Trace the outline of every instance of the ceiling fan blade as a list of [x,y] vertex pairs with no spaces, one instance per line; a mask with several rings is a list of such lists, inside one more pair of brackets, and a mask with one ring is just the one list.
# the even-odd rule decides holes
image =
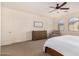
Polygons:
[[68,3],[66,2],[65,2],[58,7],[60,8],[66,4]]
[[54,10],[49,11],[49,13],[56,11],[56,9]]
[[62,10],[69,10],[69,8],[59,8]]

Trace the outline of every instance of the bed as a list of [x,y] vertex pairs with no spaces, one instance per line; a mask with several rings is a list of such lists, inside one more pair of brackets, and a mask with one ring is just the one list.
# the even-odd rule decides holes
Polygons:
[[48,53],[52,55],[53,56],[79,56],[79,36],[65,35],[63,36],[53,37],[47,40],[44,45],[43,50],[46,52],[44,53]]

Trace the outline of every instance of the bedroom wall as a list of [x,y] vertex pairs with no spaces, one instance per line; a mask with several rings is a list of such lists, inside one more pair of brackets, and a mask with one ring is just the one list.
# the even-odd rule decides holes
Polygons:
[[[1,45],[1,2],[0,4],[0,47]],[[1,50],[0,49],[0,51],[1,51]]]
[[1,45],[1,2],[0,4],[0,47]]
[[78,35],[79,37],[79,32],[75,32],[77,31],[73,32],[68,30],[68,21],[71,17],[75,17],[79,18],[79,12],[75,12],[75,13],[68,14],[61,17],[55,18],[54,23],[54,27],[55,25],[54,29],[57,30],[58,28],[57,23],[58,25],[58,20],[63,19],[65,22],[64,27],[64,31],[60,32],[64,35],[67,34],[74,35]]
[[[1,45],[5,45],[14,43],[19,42],[25,41],[32,40],[32,31],[35,30],[47,30],[48,35],[50,31],[51,32],[53,29],[53,20],[49,18],[45,17],[41,15],[32,14],[30,13],[19,10],[7,8],[8,7],[2,7],[2,17],[1,15],[2,19],[2,36]],[[43,23],[43,27],[41,28],[36,28],[33,26],[33,22],[35,21],[42,21]]]

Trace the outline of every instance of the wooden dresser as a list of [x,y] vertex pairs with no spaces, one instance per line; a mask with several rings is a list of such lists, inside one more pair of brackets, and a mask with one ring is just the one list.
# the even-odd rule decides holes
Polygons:
[[47,37],[47,31],[32,31],[32,39],[33,41],[36,40],[40,40],[48,38]]

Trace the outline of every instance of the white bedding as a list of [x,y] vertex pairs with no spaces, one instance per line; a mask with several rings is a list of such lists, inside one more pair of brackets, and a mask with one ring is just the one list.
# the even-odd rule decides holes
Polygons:
[[47,40],[44,45],[44,50],[46,46],[47,47],[54,49],[59,52],[65,56],[79,56],[79,36],[65,35],[64,36],[54,37]]

